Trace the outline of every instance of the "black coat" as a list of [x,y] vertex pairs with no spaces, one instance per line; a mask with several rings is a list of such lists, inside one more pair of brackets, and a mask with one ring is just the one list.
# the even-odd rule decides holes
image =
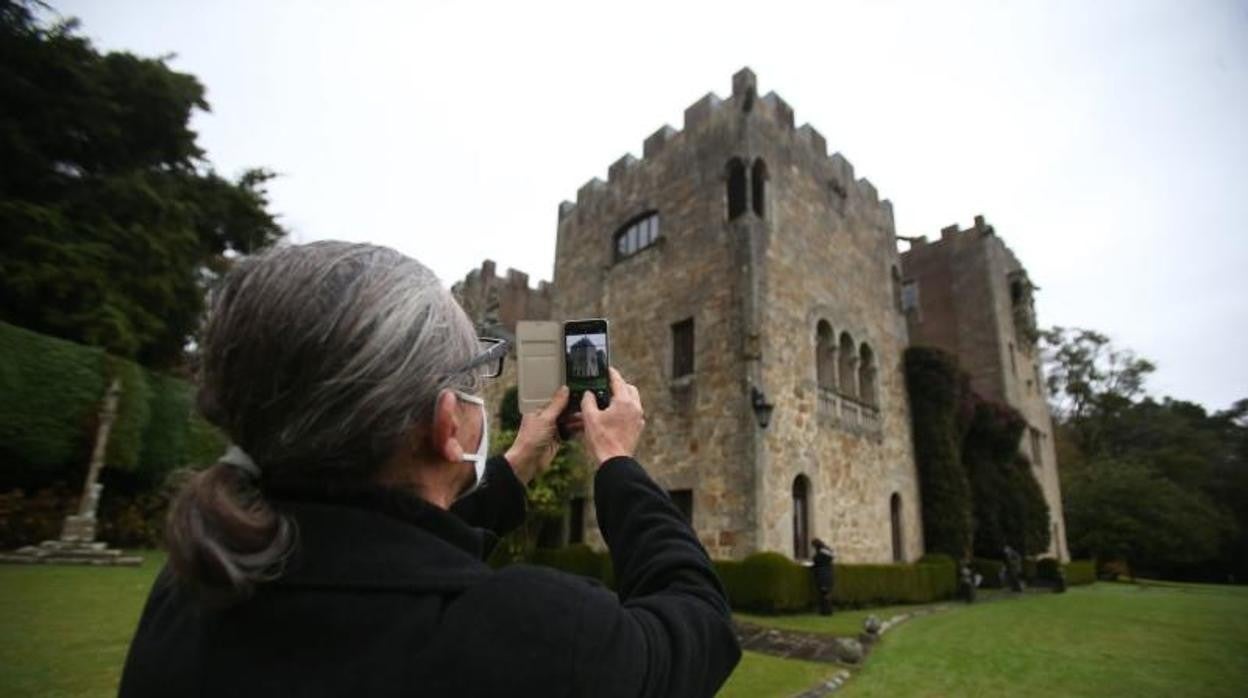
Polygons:
[[817,587],[822,591],[830,590],[834,584],[833,569],[833,556],[827,548],[817,546],[812,560],[813,564],[813,574],[815,578]]
[[[724,593],[703,548],[670,500],[631,458],[615,458],[601,466],[595,478],[595,499],[601,531],[611,550],[619,588],[618,596],[593,581],[544,568],[516,564],[494,572],[481,561],[494,538],[523,520],[524,490],[503,458],[491,459],[483,486],[448,512],[409,495],[385,490],[362,491],[347,498],[304,495],[279,505],[297,522],[299,545],[279,580],[261,585],[252,599],[223,609],[200,604],[163,570],[154,585],[126,660],[121,696],[530,696],[713,696],[741,658]],[[465,522],[492,528],[491,535]]]

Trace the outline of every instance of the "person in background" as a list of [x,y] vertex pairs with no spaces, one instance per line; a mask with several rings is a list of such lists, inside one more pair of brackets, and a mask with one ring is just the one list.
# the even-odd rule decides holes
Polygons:
[[814,550],[812,571],[818,592],[818,606],[820,615],[832,615],[831,597],[834,581],[834,570],[833,565],[835,557],[833,550],[820,539],[816,538],[812,542]]
[[329,241],[277,248],[238,263],[215,294],[202,339],[198,405],[234,444],[217,463],[193,476],[173,501],[167,527],[168,563],[153,585],[126,660],[119,694],[125,698],[148,696],[712,696],[741,658],[725,594],[706,552],[679,511],[633,457],[645,423],[640,393],[613,369],[611,406],[601,411],[588,393],[574,424],[593,467],[596,516],[618,577],[618,596],[590,580],[544,568],[516,564],[494,571],[484,561],[497,539],[523,522],[526,484],[549,466],[559,445],[557,420],[569,397],[565,385],[541,411],[525,416],[510,450],[491,459],[482,381],[500,372],[506,346],[476,339],[469,319],[436,277],[419,262],[384,247]]

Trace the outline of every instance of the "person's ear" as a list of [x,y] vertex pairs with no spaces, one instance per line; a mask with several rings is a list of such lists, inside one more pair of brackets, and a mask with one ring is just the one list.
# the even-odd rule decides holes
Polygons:
[[463,448],[458,439],[458,433],[461,427],[458,400],[451,390],[442,390],[436,402],[429,437],[435,455],[446,461],[456,463],[462,460],[464,453]]

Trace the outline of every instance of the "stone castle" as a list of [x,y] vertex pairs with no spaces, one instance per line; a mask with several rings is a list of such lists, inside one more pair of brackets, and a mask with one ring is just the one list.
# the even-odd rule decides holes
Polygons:
[[[648,423],[637,457],[684,511],[713,557],[736,558],[765,549],[805,559],[815,536],[833,545],[842,563],[914,561],[924,553],[918,484],[902,365],[902,352],[912,343],[934,344],[955,352],[974,377],[976,390],[1018,407],[1033,425],[1020,447],[1031,458],[1054,515],[1054,554],[1066,555],[1055,461],[1037,360],[1032,287],[1020,264],[980,218],[971,231],[946,230],[937,244],[917,239],[906,254],[899,253],[891,204],[838,153],[828,156],[825,138],[810,125],[795,127],[793,109],[775,93],[758,96],[755,74],[745,68],[733,77],[731,98],[707,95],[685,110],[683,131],[664,126],[645,140],[641,160],[627,154],[610,166],[606,183],[595,177],[559,207],[554,279],[533,289],[514,269],[500,279],[489,261],[452,289],[482,330],[507,338],[518,320],[604,317],[611,322],[611,362],[642,391]],[[589,496],[574,498],[561,539],[601,545]],[[515,379],[515,361],[487,395],[495,406]]]

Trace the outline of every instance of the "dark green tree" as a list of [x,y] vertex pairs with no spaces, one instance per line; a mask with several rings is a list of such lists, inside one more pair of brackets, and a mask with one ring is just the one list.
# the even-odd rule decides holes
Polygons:
[[975,554],[980,557],[999,558],[1005,545],[1010,545],[1024,555],[1033,555],[1045,552],[1050,542],[1048,507],[1028,461],[1019,454],[1019,444],[1027,423],[1017,411],[1007,405],[981,399],[976,402],[970,427],[962,443],[963,462],[971,485],[973,508]]
[[961,441],[966,419],[960,414],[969,397],[969,388],[952,355],[934,348],[912,347],[904,355],[906,382],[910,400],[914,443],[919,479],[925,544],[928,553],[942,553],[961,560],[972,547],[972,497],[966,471],[962,464]]
[[144,58],[121,52],[100,53],[77,30],[76,21],[43,21],[44,7],[35,3],[0,1],[0,209],[0,320],[107,350],[154,367],[178,365],[203,311],[206,283],[228,266],[230,259],[276,242],[284,233],[268,209],[264,185],[273,174],[256,168],[231,181],[213,172],[189,125],[194,110],[208,110],[203,87],[194,76],[173,71],[162,58]]

